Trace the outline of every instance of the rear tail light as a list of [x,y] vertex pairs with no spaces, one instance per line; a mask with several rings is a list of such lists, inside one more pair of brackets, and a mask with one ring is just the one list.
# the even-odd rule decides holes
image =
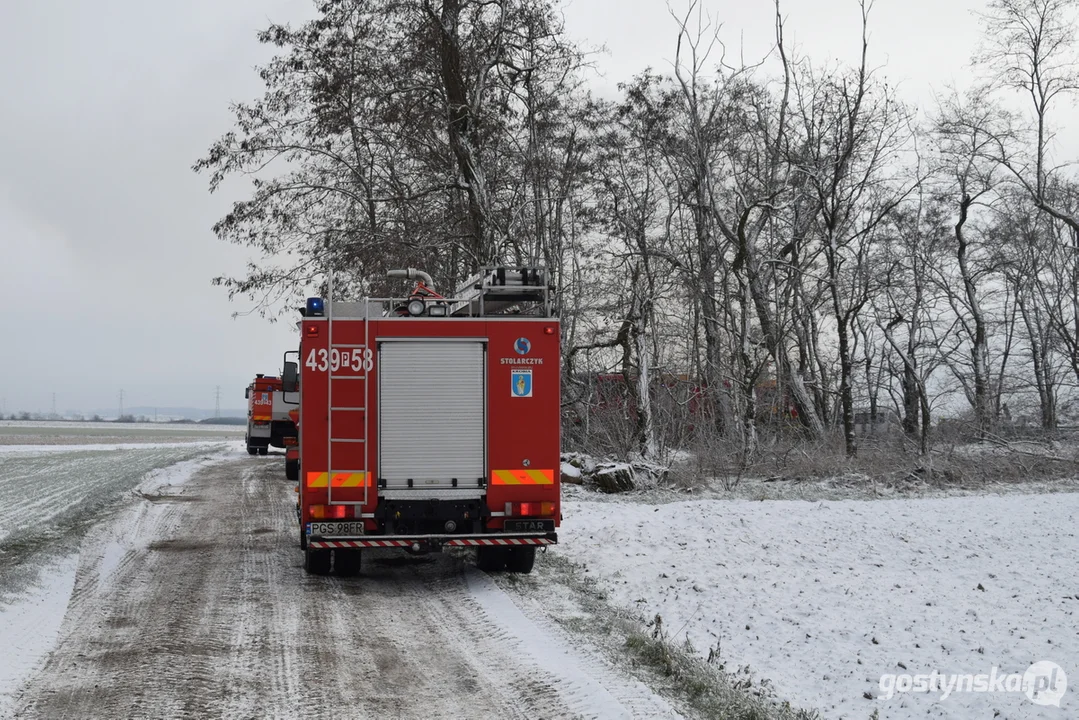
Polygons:
[[506,514],[511,516],[528,517],[536,517],[553,516],[555,503],[550,501],[543,501],[541,502],[522,502],[506,503]]
[[343,519],[354,516],[351,510],[351,506],[343,505],[312,505],[310,508],[310,515],[312,519],[320,520],[329,519]]
[[283,444],[287,447],[293,447],[298,445],[298,439],[295,437],[284,437]]

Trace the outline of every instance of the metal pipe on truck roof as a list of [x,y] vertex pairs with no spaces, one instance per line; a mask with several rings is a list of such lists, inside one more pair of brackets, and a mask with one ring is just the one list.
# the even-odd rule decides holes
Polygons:
[[419,279],[430,289],[434,289],[433,278],[426,272],[413,268],[409,268],[405,270],[396,269],[387,271],[387,276],[392,278]]

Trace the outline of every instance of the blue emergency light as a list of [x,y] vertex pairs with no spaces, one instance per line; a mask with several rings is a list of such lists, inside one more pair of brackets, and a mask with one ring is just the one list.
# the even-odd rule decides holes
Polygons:
[[324,300],[320,297],[307,298],[305,317],[319,317],[324,316]]

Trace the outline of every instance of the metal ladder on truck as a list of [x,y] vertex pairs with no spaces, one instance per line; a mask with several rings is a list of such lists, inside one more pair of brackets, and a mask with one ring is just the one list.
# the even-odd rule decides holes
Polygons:
[[[362,323],[362,343],[334,343],[334,322],[333,277],[332,271],[328,276],[327,331],[328,363],[327,402],[327,505],[363,506],[367,504],[370,485],[368,471],[370,467],[367,435],[370,392],[368,374],[373,365],[373,352],[370,341],[369,302],[364,301],[364,310],[362,318],[348,318]],[[363,468],[337,468],[334,461],[334,445],[357,444],[363,444]],[[334,405],[334,382],[363,382],[363,405]],[[349,483],[349,477],[359,475],[364,491],[362,500],[333,500],[333,490],[338,477],[344,483]],[[350,359],[358,350],[362,358],[359,374],[343,373],[346,364],[341,360],[347,351]],[[344,414],[350,420],[344,423],[343,435],[335,435],[334,413]],[[354,510],[354,520],[359,521],[361,515]],[[337,357],[337,370],[333,369]],[[351,420],[358,415],[358,421]]]

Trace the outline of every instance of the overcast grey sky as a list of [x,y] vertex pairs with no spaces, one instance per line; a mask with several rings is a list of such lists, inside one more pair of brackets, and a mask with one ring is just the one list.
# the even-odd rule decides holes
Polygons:
[[[217,240],[209,229],[236,195],[208,195],[205,179],[189,169],[215,138],[230,128],[229,101],[255,98],[261,91],[253,67],[268,57],[254,35],[268,21],[299,21],[313,13],[309,0],[1,0],[0,7],[0,230],[0,397],[8,412],[48,410],[55,391],[59,410],[115,407],[119,389],[125,389],[125,405],[213,407],[215,386],[222,386],[222,407],[242,407],[243,389],[254,372],[276,372],[282,352],[295,346],[294,329],[286,322],[271,324],[256,316],[230,317],[249,306],[210,286],[212,276],[239,271],[250,253]],[[977,41],[978,28],[969,11],[985,4],[979,0],[877,0],[872,19],[871,57],[913,102],[930,102],[931,90],[967,80],[965,65]],[[648,65],[665,71],[674,55],[675,27],[663,0],[573,0],[565,6],[570,35],[610,51],[597,59],[596,87],[608,91]],[[860,20],[856,0],[787,0],[788,38],[816,60],[857,60]],[[706,10],[722,21],[729,54],[744,43],[747,61],[766,53],[772,38],[773,9],[767,0],[704,0]]]

